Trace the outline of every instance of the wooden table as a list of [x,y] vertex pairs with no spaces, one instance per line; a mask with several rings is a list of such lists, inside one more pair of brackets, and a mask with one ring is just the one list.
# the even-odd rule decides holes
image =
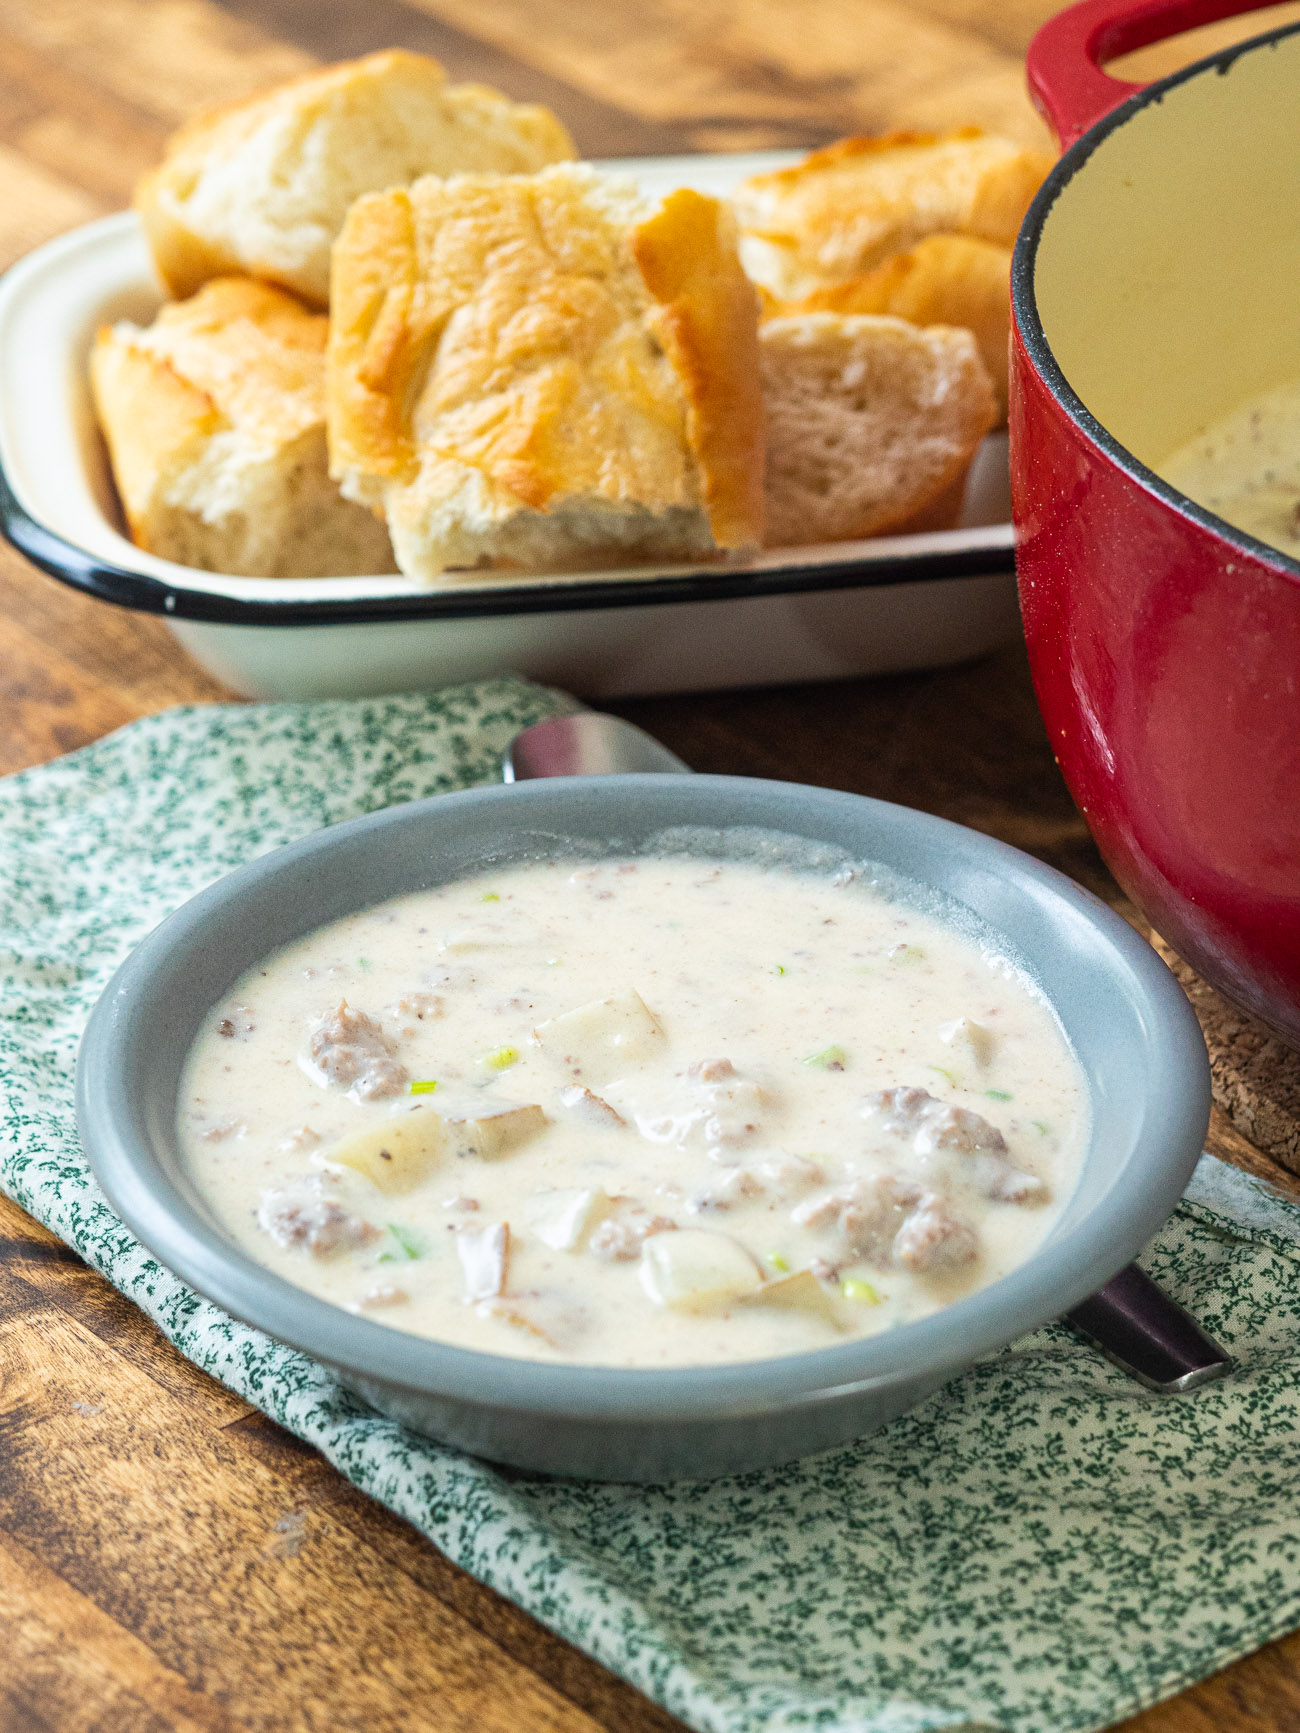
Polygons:
[[[646,1733],[678,1723],[443,1559],[421,1536],[355,1491],[313,1453],[183,1361],[143,1317],[14,1206],[0,1199],[0,1733],[163,1733],[167,1729],[518,1733]],[[554,105],[589,155],[818,143],[847,130],[978,122],[1030,139],[1043,135],[1022,94],[1021,56],[1048,0],[391,0],[0,0],[0,265],[56,232],[122,205],[171,128],[195,109],[330,59],[396,43],[433,52],[456,74]],[[979,665],[945,673],[810,689],[649,700],[621,706],[701,770],[795,778],[910,802],[1015,842],[1120,901],[1058,776],[1037,718],[1021,651],[1013,647]],[[0,771],[47,760],[143,714],[177,702],[229,697],[186,659],[161,623],[92,603],[41,576],[0,550]],[[1129,1724],[1143,1733],[1260,1733],[1300,1727],[1300,1635]],[[1249,28],[1243,24],[1130,59],[1135,74],[1163,70]],[[1218,1116],[1214,1147],[1256,1171],[1288,1178]]]

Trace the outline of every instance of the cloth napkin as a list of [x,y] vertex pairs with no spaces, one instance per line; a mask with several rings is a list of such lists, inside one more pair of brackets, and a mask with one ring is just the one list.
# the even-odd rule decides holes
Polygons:
[[1239,1359],[1236,1375],[1185,1398],[1158,1397],[1129,1380],[1065,1329],[1053,1325],[983,1361],[880,1434],[807,1460],[722,1481],[651,1487],[562,1482],[496,1470],[372,1414],[316,1363],[235,1321],[188,1290],[126,1233],[86,1171],[73,1122],[73,1064],[84,1020],[115,967],[155,923],[221,872],[316,828],[394,803],[497,778],[502,749],[518,728],[568,707],[559,695],[507,680],[416,696],[360,702],[185,708],[143,720],[61,761],[0,781],[0,1183],[137,1303],[192,1360],[318,1449],[356,1484],[418,1526],[443,1552],[705,1733],[905,1733],[958,1728],[1054,1733],[1107,1726],[1300,1623],[1300,1209],[1207,1157],[1185,1201],[1143,1261]]

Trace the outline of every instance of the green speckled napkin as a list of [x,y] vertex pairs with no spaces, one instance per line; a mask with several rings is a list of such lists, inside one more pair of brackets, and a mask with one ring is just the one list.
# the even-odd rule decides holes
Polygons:
[[557,695],[505,680],[422,696],[363,702],[183,709],[142,721],[60,762],[0,781],[0,1182],[149,1314],[190,1358],[320,1450],[357,1484],[419,1526],[444,1552],[703,1731],[751,1733],[811,1728],[868,1733],[975,1727],[1046,1733],[1106,1726],[1300,1623],[1300,1279],[1300,1210],[1207,1158],[1184,1205],[1151,1247],[1147,1265],[1240,1359],[1237,1376],[1187,1398],[1160,1398],[1135,1385],[1063,1329],[1050,1327],[985,1361],[878,1436],[801,1463],[716,1483],[640,1488],[507,1477],[368,1412],[316,1364],[237,1323],[188,1291],[126,1234],[87,1175],[74,1129],[72,1072],[80,1029],[113,968],[160,918],[228,868],[311,830],[391,803],[496,778],[501,750],[517,728],[566,707]]

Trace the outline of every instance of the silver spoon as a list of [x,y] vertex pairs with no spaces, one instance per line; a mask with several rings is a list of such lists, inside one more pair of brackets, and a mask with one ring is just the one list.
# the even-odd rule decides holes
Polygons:
[[523,730],[510,744],[503,763],[503,778],[507,783],[557,776],[649,772],[692,774],[690,767],[648,733],[631,723],[604,713],[584,711],[541,722]]
[[[1203,1332],[1188,1313],[1160,1289],[1136,1264],[1129,1264],[1095,1294],[1065,1315],[1065,1321],[1094,1343],[1116,1365],[1145,1386],[1164,1393],[1183,1393],[1228,1375],[1235,1365],[1225,1351]],[[691,775],[690,767],[645,731],[622,719],[597,712],[583,711],[532,725],[514,738],[504,758],[503,777],[507,783],[554,776],[655,772]]]

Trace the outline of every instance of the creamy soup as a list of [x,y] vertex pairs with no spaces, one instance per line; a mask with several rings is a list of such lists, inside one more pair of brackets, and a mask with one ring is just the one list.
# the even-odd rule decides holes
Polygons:
[[977,935],[887,892],[866,867],[823,870],[672,854],[511,866],[393,901],[325,927],[249,972],[212,1012],[187,1061],[179,1127],[188,1169],[211,1209],[255,1260],[327,1300],[404,1330],[496,1354],[629,1366],[735,1361],[813,1349],[924,1316],[1021,1264],[1048,1232],[1071,1192],[1086,1133],[1084,1081],[1051,1011],[1019,970]]
[[1235,527],[1300,560],[1300,381],[1294,381],[1249,398],[1170,455],[1158,470],[1164,480]]

